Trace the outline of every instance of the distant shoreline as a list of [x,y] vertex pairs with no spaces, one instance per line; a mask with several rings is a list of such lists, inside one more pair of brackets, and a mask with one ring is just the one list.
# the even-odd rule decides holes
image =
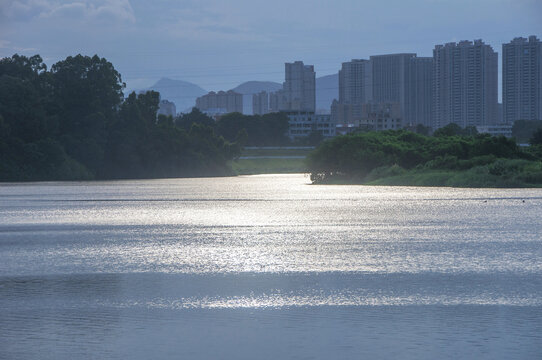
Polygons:
[[537,189],[542,188],[542,184],[522,184],[512,183],[508,184],[496,181],[497,182],[483,184],[479,183],[462,183],[457,180],[464,176],[466,172],[459,172],[450,177],[446,180],[441,180],[445,178],[446,174],[435,172],[428,172],[426,173],[413,173],[400,176],[394,176],[382,178],[370,181],[361,181],[354,179],[336,178],[320,182],[312,182],[312,185],[351,185],[374,186],[416,187],[435,187],[458,188],[472,189],[476,188],[483,189]]

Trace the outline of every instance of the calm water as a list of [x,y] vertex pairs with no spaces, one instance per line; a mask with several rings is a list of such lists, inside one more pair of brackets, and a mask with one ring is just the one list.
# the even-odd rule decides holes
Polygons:
[[311,186],[303,175],[274,175],[230,178],[102,182],[0,184],[0,359],[389,359],[542,359],[542,190],[514,190],[341,186]]

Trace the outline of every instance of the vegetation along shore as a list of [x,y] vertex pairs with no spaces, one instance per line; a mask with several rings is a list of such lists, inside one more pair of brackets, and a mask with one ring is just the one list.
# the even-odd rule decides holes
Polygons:
[[450,125],[436,131],[433,137],[406,131],[363,132],[337,137],[320,145],[306,160],[313,184],[360,184],[383,185],[427,186],[484,187],[542,187],[542,142],[539,138],[542,134],[540,130],[534,134],[531,147],[520,148],[514,140],[503,137],[495,137],[485,134],[461,134],[457,125]]

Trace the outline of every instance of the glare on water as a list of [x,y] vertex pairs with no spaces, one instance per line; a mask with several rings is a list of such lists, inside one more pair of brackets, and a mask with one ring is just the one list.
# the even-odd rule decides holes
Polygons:
[[[463,344],[463,354],[476,354],[473,358],[527,357],[542,354],[542,237],[542,189],[473,189],[310,185],[307,177],[298,174],[220,178],[71,183],[0,184],[0,340],[0,357],[33,357],[43,348],[49,349],[52,358],[67,358],[70,353],[86,359],[91,354],[122,358],[148,358],[153,356],[136,345],[150,338],[165,344],[165,348],[192,358],[217,357],[219,344],[224,354],[239,355],[234,346],[245,342],[224,336],[233,331],[263,348],[267,337],[256,329],[262,324],[289,352],[270,349],[268,359],[291,353],[314,358],[349,358],[354,354],[392,356],[398,351],[408,358],[420,358],[422,348],[439,343],[432,354],[441,358],[454,353],[444,338]],[[366,342],[352,335],[358,333],[371,339],[371,329],[381,331],[380,338],[385,344],[395,339],[389,348],[376,341]],[[239,358],[254,358],[256,349],[248,346]],[[178,330],[193,343],[180,346]],[[204,333],[222,330],[206,342]],[[329,353],[318,348],[329,340]],[[415,331],[415,338],[397,334]],[[410,341],[421,343],[420,347],[409,348]],[[304,337],[310,326],[313,338]],[[81,344],[97,343],[86,350]],[[294,347],[293,339],[306,347]],[[478,325],[487,323],[488,328],[482,331]],[[78,330],[69,332],[76,322]]]

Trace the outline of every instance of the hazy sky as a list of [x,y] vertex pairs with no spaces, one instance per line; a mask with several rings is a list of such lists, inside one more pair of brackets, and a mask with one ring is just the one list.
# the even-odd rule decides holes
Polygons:
[[0,0],[0,58],[17,53],[26,55],[41,54],[48,66],[69,55],[81,54],[105,56],[120,71],[129,89],[150,86],[162,76],[194,82],[208,90],[229,89],[246,80],[266,80],[282,82],[284,77],[284,62],[302,60],[307,64],[314,64],[318,77],[337,72],[342,62],[355,58],[366,58],[371,55],[402,52],[414,52],[421,56],[431,56],[434,45],[453,41],[482,39],[500,53],[502,44],[517,36],[542,35],[542,0],[379,0],[375,1],[345,0],[326,1],[320,0],[167,0],[161,1],[131,0],[66,0]]

